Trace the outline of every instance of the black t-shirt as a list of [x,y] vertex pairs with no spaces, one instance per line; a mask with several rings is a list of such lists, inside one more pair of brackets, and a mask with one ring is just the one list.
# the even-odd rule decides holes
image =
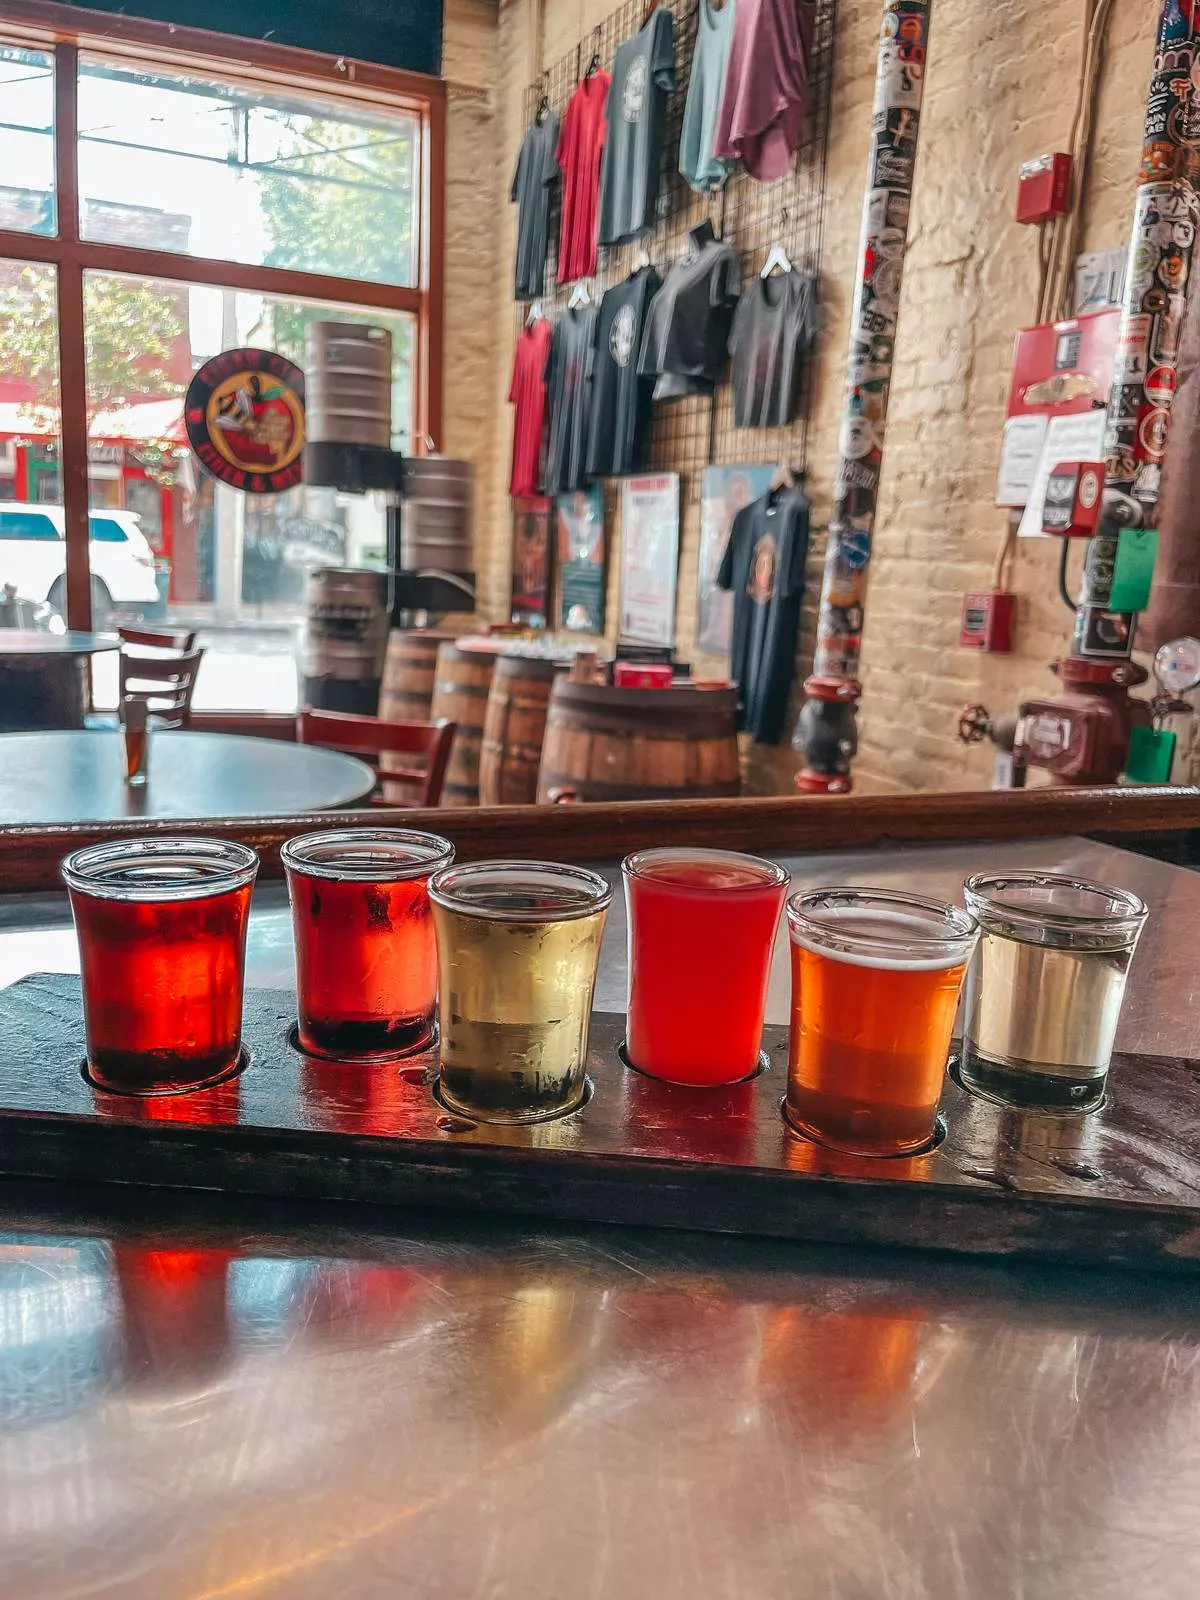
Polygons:
[[730,337],[735,426],[743,427],[782,427],[794,420],[801,369],[817,329],[815,281],[812,276],[794,269],[776,276],[756,277],[738,302]]
[[672,268],[651,306],[638,370],[645,376],[656,376],[654,398],[659,400],[713,392],[727,356],[730,325],[740,286],[740,256],[727,244],[714,238],[707,240],[694,254]]
[[735,592],[730,675],[739,686],[742,726],[760,743],[777,743],[783,730],[796,655],[809,532],[809,503],[802,490],[796,488],[779,492],[769,491],[737,514],[717,578],[718,587]]
[[587,485],[585,462],[587,441],[589,388],[588,375],[597,319],[597,308],[590,304],[569,309],[564,313],[554,331],[547,369],[547,390],[550,419],[549,447],[545,480],[547,495],[576,491]]
[[667,113],[668,92],[675,87],[673,16],[665,7],[659,5],[637,33],[617,48],[607,106],[608,131],[602,161],[598,239],[601,244],[613,244],[636,238],[654,227]]
[[518,221],[515,278],[515,299],[520,300],[536,299],[544,293],[544,280],[554,183],[560,174],[555,156],[559,134],[559,120],[549,112],[543,120],[531,123],[521,147],[510,191],[510,200],[518,204]]
[[588,445],[586,463],[589,477],[615,476],[639,471],[645,464],[649,446],[653,381],[638,375],[638,358],[649,306],[662,283],[652,266],[644,267],[606,292],[600,306],[592,360]]

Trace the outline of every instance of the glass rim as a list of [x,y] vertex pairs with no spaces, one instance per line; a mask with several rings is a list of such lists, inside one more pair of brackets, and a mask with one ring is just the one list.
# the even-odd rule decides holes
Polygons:
[[[981,929],[970,911],[949,902],[907,891],[854,885],[831,885],[797,891],[785,903],[791,941],[807,948],[815,947],[883,962],[896,969],[931,964],[934,957],[946,957],[939,965],[951,966],[968,958]],[[844,902],[848,908],[864,907],[888,911],[905,920],[904,932],[897,938],[837,930],[835,920],[826,920],[812,914],[821,902]],[[927,920],[927,927],[913,926],[915,913]],[[801,934],[808,934],[813,946],[808,945]]]
[[[260,864],[257,852],[240,842],[206,837],[166,836],[133,838],[87,845],[70,853],[60,864],[60,873],[69,891],[104,899],[164,903],[212,897],[253,883]],[[152,875],[155,866],[166,867],[188,857],[201,860],[211,869],[201,877],[187,879],[166,875],[157,882]],[[105,876],[117,868],[140,867],[149,875],[133,879],[110,879]]]
[[780,865],[766,858],[745,853],[702,847],[667,846],[644,849],[625,856],[621,864],[624,877],[647,878],[653,876],[645,870],[651,863],[672,860],[738,864],[758,870],[766,869],[758,881],[735,884],[715,885],[672,883],[668,880],[658,880],[683,893],[734,895],[757,892],[787,886],[791,880],[790,873]]
[[[606,909],[611,902],[613,891],[605,879],[589,869],[562,863],[531,860],[496,859],[462,863],[446,867],[434,874],[429,883],[429,898],[443,908],[482,919],[533,924],[583,919]],[[506,873],[518,877],[548,877],[571,883],[588,894],[588,902],[576,907],[539,908],[535,907],[487,906],[475,901],[464,901],[455,891],[461,880]]]
[[[1140,929],[1149,914],[1145,901],[1131,891],[1078,876],[1028,869],[1019,869],[1011,872],[976,873],[964,881],[964,895],[977,902],[982,910],[1015,922],[1066,933],[1109,932]],[[1006,885],[1018,889],[1069,889],[1116,903],[1121,909],[1091,912],[1075,912],[1030,901],[1028,905],[1014,904],[995,897]]]
[[[372,828],[327,830],[295,836],[281,845],[280,858],[286,872],[330,881],[397,882],[430,875],[453,864],[455,844],[439,835],[419,830]],[[381,853],[373,859],[365,859],[365,853],[373,848]],[[333,859],[323,859],[322,852],[330,852]],[[395,852],[391,860],[386,859],[388,850]],[[339,859],[340,852],[348,852],[348,857]]]

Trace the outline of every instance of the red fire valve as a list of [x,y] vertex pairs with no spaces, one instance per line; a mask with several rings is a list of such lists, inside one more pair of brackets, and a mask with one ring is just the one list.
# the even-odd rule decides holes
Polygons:
[[1049,771],[1056,783],[1114,784],[1126,765],[1131,729],[1136,723],[1149,721],[1149,706],[1130,698],[1128,688],[1146,680],[1146,671],[1131,662],[1105,662],[1066,658],[1055,663],[1054,669],[1064,684],[1064,691],[1054,698],[1027,700],[1020,705],[1013,754],[1028,764]]
[[1044,533],[1067,537],[1094,537],[1099,527],[1106,470],[1101,462],[1061,462],[1053,468],[1049,475],[1042,508],[1042,528]]
[[1069,209],[1072,166],[1070,153],[1056,152],[1042,155],[1023,164],[1019,169],[1016,219],[1021,224],[1041,223],[1055,216],[1066,214]]

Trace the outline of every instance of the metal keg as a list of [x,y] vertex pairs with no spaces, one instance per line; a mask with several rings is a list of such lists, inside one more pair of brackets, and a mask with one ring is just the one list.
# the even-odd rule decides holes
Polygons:
[[305,703],[317,709],[338,710],[374,715],[377,708],[383,660],[387,643],[388,624],[386,575],[378,572],[350,569],[327,568],[314,571],[309,580],[306,635],[303,657]]
[[436,570],[465,573],[473,570],[472,518],[473,506],[473,465],[469,462],[435,455],[405,460],[400,546],[402,568],[407,571]]
[[390,448],[391,442],[392,341],[388,329],[359,323],[328,320],[311,322],[307,329],[305,386],[307,439],[313,443],[345,443]]

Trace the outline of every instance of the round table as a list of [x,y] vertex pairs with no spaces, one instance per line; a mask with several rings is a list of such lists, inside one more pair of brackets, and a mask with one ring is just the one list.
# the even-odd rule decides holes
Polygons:
[[76,632],[55,635],[48,632],[0,629],[0,731],[31,729],[82,729],[86,705],[84,661],[94,654],[119,649],[120,641],[116,635]]
[[119,731],[64,731],[0,735],[0,826],[19,824],[58,824],[144,818],[233,818],[323,810],[353,804],[368,795],[376,782],[371,768],[356,759],[324,748],[274,740],[213,733],[165,730],[151,734],[147,784],[133,788],[124,781],[124,739]]

